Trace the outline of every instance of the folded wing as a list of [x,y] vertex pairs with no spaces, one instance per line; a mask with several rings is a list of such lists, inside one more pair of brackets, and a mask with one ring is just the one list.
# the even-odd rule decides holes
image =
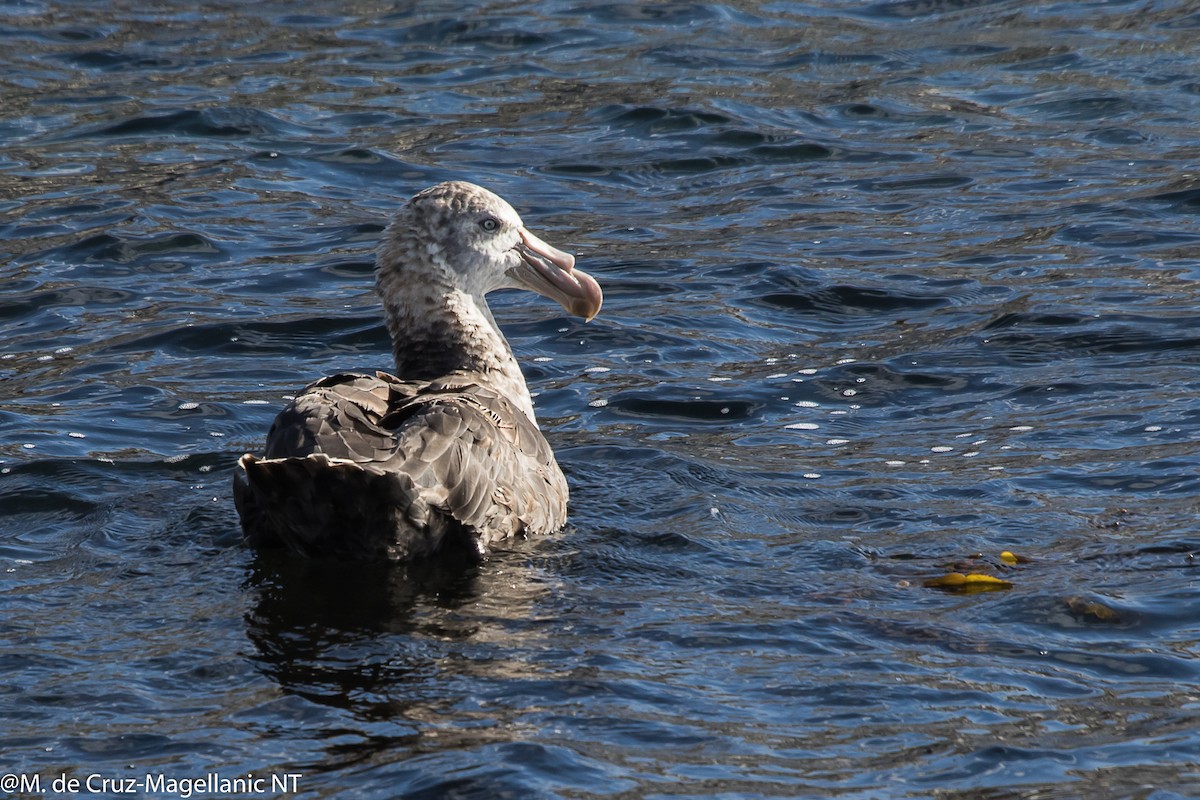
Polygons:
[[496,390],[474,383],[468,375],[450,375],[432,382],[408,383],[382,372],[370,375],[348,373],[325,378],[307,387],[277,418],[269,433],[264,457],[244,456],[234,496],[253,543],[263,546],[285,544],[310,555],[401,560],[457,549],[479,554],[490,543],[521,533],[545,533],[561,528],[566,516],[567,486],[541,430]]

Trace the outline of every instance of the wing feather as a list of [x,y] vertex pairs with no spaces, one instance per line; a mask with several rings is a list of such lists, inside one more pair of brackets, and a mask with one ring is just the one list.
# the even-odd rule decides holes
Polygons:
[[[323,539],[347,538],[341,527],[391,531],[392,544],[376,542],[370,549],[385,549],[396,558],[438,549],[446,532],[461,532],[478,548],[523,532],[544,534],[564,525],[568,486],[542,433],[526,415],[498,392],[465,374],[433,382],[407,383],[383,372],[372,375],[345,373],[312,383],[278,416],[268,436],[265,459],[242,459],[245,475],[235,487],[248,536],[252,527],[309,527],[301,531],[264,531],[262,539],[300,537],[309,552],[342,552],[346,541],[322,543]],[[334,493],[349,493],[355,465],[376,499],[386,496],[386,502],[362,502],[347,510],[345,498],[330,497]],[[304,468],[274,466],[304,461]],[[287,504],[286,513],[264,507]],[[285,491],[279,484],[291,484],[296,491]],[[419,543],[419,536],[436,538]]]

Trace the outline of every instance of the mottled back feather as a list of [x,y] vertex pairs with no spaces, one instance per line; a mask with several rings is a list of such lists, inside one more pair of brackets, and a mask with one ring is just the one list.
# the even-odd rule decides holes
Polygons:
[[[453,374],[433,382],[406,383],[384,372],[373,376],[349,373],[326,377],[310,385],[279,414],[268,435],[265,458],[243,457],[244,479],[235,489],[239,508],[254,515],[256,524],[248,528],[256,545],[284,544],[309,555],[355,557],[356,552],[400,561],[434,553],[447,547],[480,549],[495,541],[521,533],[547,533],[561,527],[566,518],[567,484],[540,429],[495,390],[473,382],[470,376]],[[281,500],[265,503],[250,494]],[[366,498],[370,495],[388,500],[382,504]]]

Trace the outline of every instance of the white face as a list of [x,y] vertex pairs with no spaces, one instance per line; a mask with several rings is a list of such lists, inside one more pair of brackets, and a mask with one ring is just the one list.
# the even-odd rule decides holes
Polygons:
[[438,184],[416,195],[399,214],[391,229],[391,251],[407,254],[405,266],[410,269],[422,261],[450,275],[458,288],[481,299],[490,291],[505,288],[529,289],[557,301],[570,313],[590,319],[598,312],[602,301],[602,293],[594,279],[574,267],[574,257],[549,245],[528,231],[516,211],[500,197],[480,187],[464,182]]
[[524,288],[509,275],[522,261],[518,248],[522,241],[521,234],[524,228],[521,218],[509,204],[494,194],[488,192],[480,198],[483,202],[471,205],[447,219],[449,231],[445,240],[446,264],[457,272],[463,289],[479,297],[497,289],[508,288]]

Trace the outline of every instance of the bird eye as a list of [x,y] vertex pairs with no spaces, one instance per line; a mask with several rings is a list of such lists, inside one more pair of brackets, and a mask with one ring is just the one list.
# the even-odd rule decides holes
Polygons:
[[495,219],[490,217],[482,220],[480,223],[481,228],[488,233],[496,231],[500,226],[499,222]]

